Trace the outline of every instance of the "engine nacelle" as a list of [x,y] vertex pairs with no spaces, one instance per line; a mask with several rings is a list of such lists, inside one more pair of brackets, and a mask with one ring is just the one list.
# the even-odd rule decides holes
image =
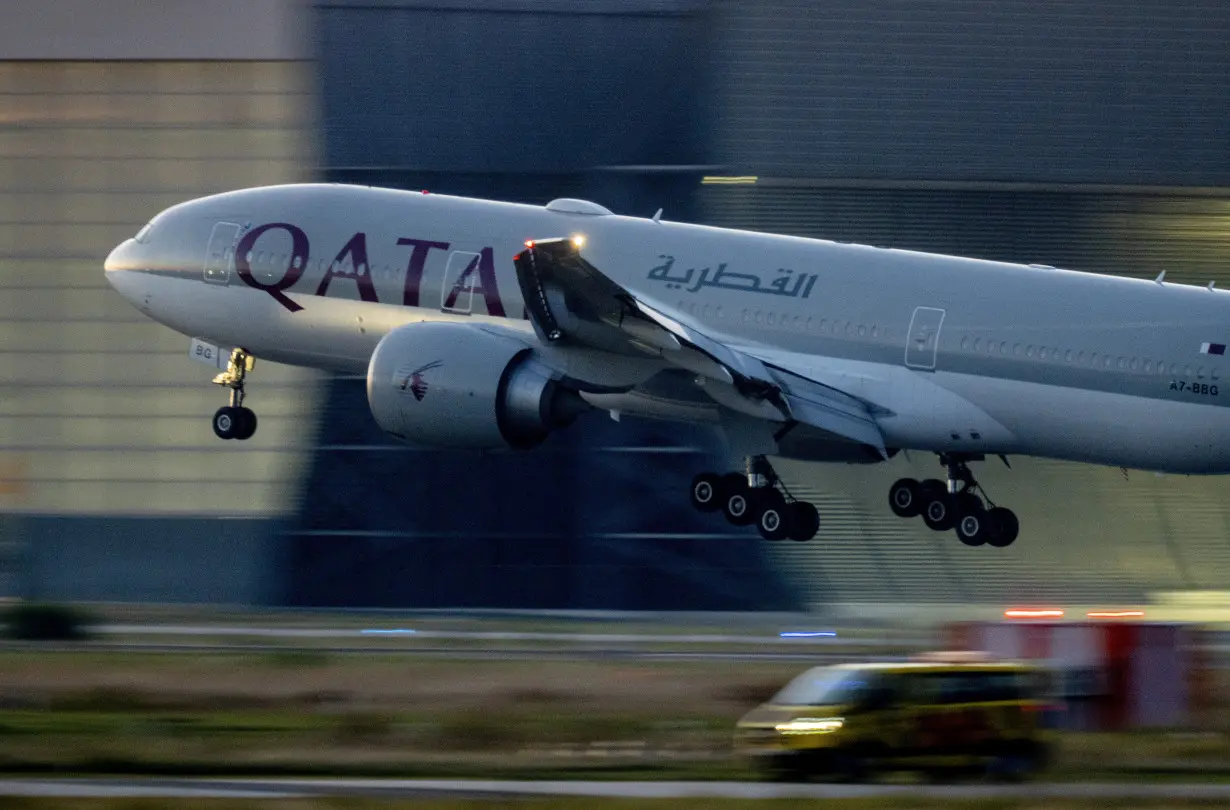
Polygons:
[[576,392],[558,383],[549,369],[534,360],[532,350],[522,342],[466,323],[427,322],[401,326],[383,337],[370,359],[367,380],[368,402],[376,422],[387,433],[412,443],[457,448],[529,448],[541,442],[551,430],[567,426],[581,412],[589,407]]

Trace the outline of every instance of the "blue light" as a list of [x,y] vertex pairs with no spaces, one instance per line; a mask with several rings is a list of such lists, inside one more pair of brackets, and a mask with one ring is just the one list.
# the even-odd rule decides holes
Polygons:
[[833,631],[791,631],[789,632],[783,632],[779,634],[781,638],[804,638],[827,637],[835,637],[838,635]]
[[403,635],[414,634],[418,631],[411,629],[393,628],[395,629],[364,629],[360,631],[362,634],[379,635]]

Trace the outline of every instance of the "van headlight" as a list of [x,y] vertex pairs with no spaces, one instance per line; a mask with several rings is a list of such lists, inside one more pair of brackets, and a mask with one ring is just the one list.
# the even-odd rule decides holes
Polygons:
[[776,729],[779,733],[788,735],[797,734],[823,734],[836,732],[844,726],[844,718],[798,718],[785,722],[776,725]]

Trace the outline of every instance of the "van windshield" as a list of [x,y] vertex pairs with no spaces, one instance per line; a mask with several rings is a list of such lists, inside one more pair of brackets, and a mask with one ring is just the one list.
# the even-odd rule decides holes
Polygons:
[[815,668],[799,675],[779,691],[770,702],[779,705],[805,705],[842,704],[855,702],[864,694],[876,673],[858,670],[831,668]]

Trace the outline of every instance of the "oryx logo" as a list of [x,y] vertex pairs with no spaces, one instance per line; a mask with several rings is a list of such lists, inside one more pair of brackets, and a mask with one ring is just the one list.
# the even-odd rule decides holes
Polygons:
[[428,390],[428,382],[423,378],[423,373],[436,369],[442,365],[442,361],[434,361],[420,367],[406,375],[400,386],[401,391],[409,390],[417,401],[422,401]]

